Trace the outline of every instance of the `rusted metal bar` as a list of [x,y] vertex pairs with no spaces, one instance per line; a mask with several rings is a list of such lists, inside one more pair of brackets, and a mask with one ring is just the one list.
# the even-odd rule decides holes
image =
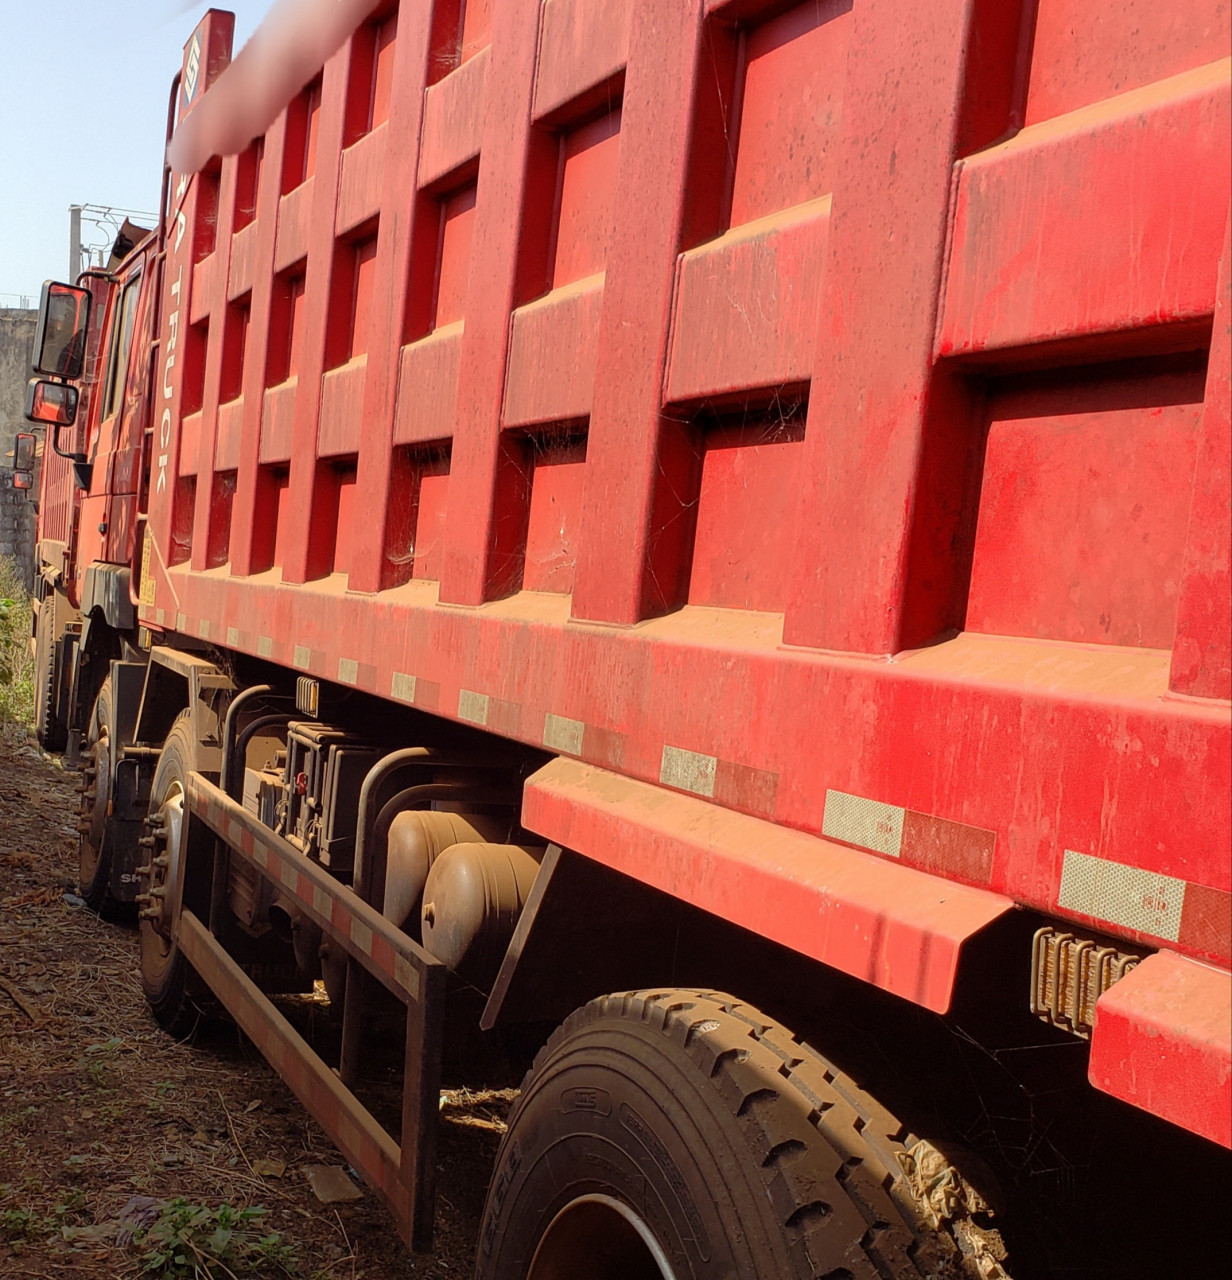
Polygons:
[[411,1191],[411,1241],[423,1240],[430,1244],[432,1237],[442,1049],[445,970],[440,965],[425,973],[425,998],[407,1004],[400,1166],[400,1179]]
[[191,775],[187,789],[189,812],[226,841],[234,852],[249,860],[264,876],[293,894],[299,906],[334,941],[401,1000],[420,1000],[425,989],[424,974],[441,963],[320,866],[264,825],[197,772]]
[[[434,1212],[436,1131],[439,1096],[445,967],[339,881],[260,822],[201,775],[194,772],[188,781],[187,800],[191,818],[204,822],[236,855],[250,861],[264,876],[294,894],[301,908],[348,954],[348,997],[351,1053],[339,1080],[229,958],[207,929],[211,970],[201,968],[188,950],[202,947],[200,938],[184,939],[203,924],[187,910],[180,915],[177,939],[192,964],[365,1177],[386,1179],[375,1185],[398,1219],[400,1232],[415,1250],[431,1246]],[[336,1124],[367,1141],[361,1122],[375,1123],[346,1086],[356,1075],[364,1012],[369,1005],[361,989],[376,979],[407,1006],[407,1044],[404,1080],[402,1149],[394,1148],[397,1179],[389,1183],[385,1154],[368,1152],[368,1164],[361,1164],[331,1126],[339,1095],[350,1101]],[[254,1033],[229,1001],[238,1000],[266,1038]],[[311,1082],[318,1067],[328,1075],[332,1090],[324,1093]],[[287,1075],[309,1071],[304,1093]],[[270,1032],[271,1019],[279,1019],[287,1034]],[[232,970],[248,985],[235,993]],[[307,1068],[295,1066],[296,1055],[311,1057]],[[393,1141],[377,1126],[383,1141]]]
[[319,1122],[346,1157],[393,1213],[403,1238],[412,1243],[412,1210],[417,1188],[402,1177],[407,1167],[396,1143],[249,978],[191,910],[180,914],[178,943],[186,958],[294,1093]]

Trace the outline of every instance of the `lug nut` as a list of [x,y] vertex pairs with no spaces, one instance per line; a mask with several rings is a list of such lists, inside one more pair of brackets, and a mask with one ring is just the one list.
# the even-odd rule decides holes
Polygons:
[[144,864],[135,869],[134,873],[137,877],[148,879],[152,873],[152,864]]
[[135,902],[140,906],[147,906],[152,900],[150,894],[146,893],[136,895]]
[[150,920],[154,920],[160,918],[162,913],[160,907],[154,906],[143,908],[139,913],[139,919]]
[[153,859],[152,866],[164,869],[168,868],[170,864],[170,855],[163,853]]
[[156,843],[156,837],[152,835],[146,835],[138,838],[137,844],[142,848],[153,848]]

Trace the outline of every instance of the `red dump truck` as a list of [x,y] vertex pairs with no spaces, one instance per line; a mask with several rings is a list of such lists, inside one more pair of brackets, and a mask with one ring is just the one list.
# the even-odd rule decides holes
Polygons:
[[[259,1047],[420,1249],[432,1243],[435,1127],[443,1065],[492,1049],[529,1068],[493,1173],[477,1253],[480,1278],[648,1277],[1193,1276],[1225,1266],[1232,1033],[1230,814],[1230,15],[1227,3],[1113,0],[385,0],[358,6],[337,47],[250,143],[164,178],[159,226],[104,273],[46,287],[28,413],[45,427],[38,572],[39,737],[82,765],[81,889],[94,907],[139,913],[142,981],[155,1017],[174,1034],[224,1009]],[[212,9],[191,36],[172,93],[167,132],[241,100],[248,48],[231,63],[232,16]],[[323,984],[341,1033],[337,1057],[319,1057],[281,997]],[[365,1088],[392,1043],[404,1074],[401,1122],[374,1115]]]

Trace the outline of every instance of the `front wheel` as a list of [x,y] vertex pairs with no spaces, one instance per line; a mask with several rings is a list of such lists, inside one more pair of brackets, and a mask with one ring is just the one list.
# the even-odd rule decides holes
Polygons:
[[50,752],[63,751],[67,739],[66,728],[58,713],[57,676],[55,665],[56,627],[56,593],[52,589],[40,603],[35,630],[35,727],[36,739],[43,748]]
[[684,1280],[970,1280],[994,1274],[942,1224],[932,1228],[908,1187],[899,1154],[910,1165],[903,1128],[853,1082],[756,1010],[718,993],[674,990],[605,996],[571,1015],[539,1054],[513,1111],[489,1190],[480,1238],[476,1280]]

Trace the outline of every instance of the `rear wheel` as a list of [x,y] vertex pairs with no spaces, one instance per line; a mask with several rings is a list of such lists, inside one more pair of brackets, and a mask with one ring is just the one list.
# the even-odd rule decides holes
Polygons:
[[62,751],[67,740],[65,725],[57,715],[57,687],[55,665],[56,619],[56,593],[53,588],[40,604],[35,631],[35,730],[37,740],[46,751]]
[[[912,1166],[910,1140],[896,1121],[849,1079],[758,1011],[717,993],[675,990],[607,996],[572,1014],[540,1053],[513,1111],[488,1194],[480,1240],[476,1280],[563,1280],[583,1273],[593,1280],[962,1280],[1001,1276],[999,1238],[986,1231],[978,1245],[958,1244],[945,1215],[931,1227],[903,1172]],[[950,1170],[955,1190],[965,1189],[956,1171]]]
[[195,750],[190,711],[185,710],[175,721],[161,751],[153,778],[147,828],[149,861],[137,869],[143,889],[137,900],[140,905],[140,966],[143,991],[155,1019],[169,1033],[180,1038],[191,1032],[208,1007],[204,989],[171,937],[171,909],[168,900],[173,857],[185,860],[210,856],[206,841],[188,826],[185,805],[186,782],[194,766]]

